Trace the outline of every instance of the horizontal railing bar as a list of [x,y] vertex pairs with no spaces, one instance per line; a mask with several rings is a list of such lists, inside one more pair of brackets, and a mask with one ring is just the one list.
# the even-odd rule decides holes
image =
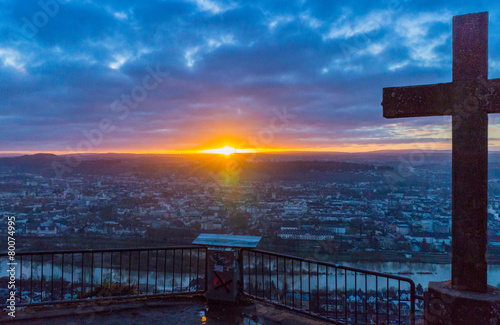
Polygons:
[[[204,249],[203,247],[197,246],[171,246],[167,247],[150,247],[128,248],[123,248],[101,249],[97,249],[75,250],[64,250],[44,251],[40,251],[16,252],[16,256],[27,255],[47,255],[56,254],[54,255],[63,254],[70,254],[93,253],[98,253],[121,252],[126,252],[147,251],[162,250],[185,249]],[[0,257],[4,257],[8,256],[8,253],[0,253]]]

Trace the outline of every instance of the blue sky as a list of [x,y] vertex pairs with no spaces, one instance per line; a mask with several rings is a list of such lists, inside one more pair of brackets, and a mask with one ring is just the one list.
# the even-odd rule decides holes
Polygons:
[[[411,148],[424,145],[431,149],[450,148],[451,119],[446,117],[387,120],[382,117],[382,87],[451,82],[451,24],[453,15],[484,11],[489,11],[489,78],[500,78],[500,5],[494,1],[313,1],[309,0],[265,1],[194,0],[190,1],[90,1],[42,0],[38,1],[2,1],[0,7],[0,152],[105,152],[181,150],[216,147],[225,144],[242,147],[299,148],[314,150],[356,151]],[[490,149],[500,149],[498,118],[490,116]],[[276,127],[276,115],[291,116]],[[128,103],[123,99],[131,95]]]

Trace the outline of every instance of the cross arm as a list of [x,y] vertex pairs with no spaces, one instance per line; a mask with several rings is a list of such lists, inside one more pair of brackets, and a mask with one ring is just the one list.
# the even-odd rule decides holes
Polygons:
[[460,110],[475,110],[479,109],[488,113],[500,113],[500,79],[494,79],[484,80],[476,81],[457,81],[450,83],[446,83],[430,85],[402,87],[392,87],[383,89],[383,117],[388,118],[416,117],[431,116],[441,116],[458,114]]
[[431,116],[436,116],[451,115],[451,108],[453,103],[452,98],[452,91],[453,87],[452,83],[444,83],[440,84],[402,87],[392,87],[383,89],[383,99],[382,103],[383,109],[383,117],[388,118],[416,117]]

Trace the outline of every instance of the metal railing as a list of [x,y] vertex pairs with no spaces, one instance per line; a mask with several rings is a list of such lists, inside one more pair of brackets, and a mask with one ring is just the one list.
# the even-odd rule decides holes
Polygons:
[[[201,294],[206,291],[206,248],[197,246],[178,246],[180,247],[123,249],[83,250],[72,250],[45,252],[25,252],[16,254],[15,261],[16,306],[21,306],[58,303],[70,301],[86,301],[96,299],[108,299],[112,298],[168,295]],[[0,271],[2,275],[8,275],[7,270],[2,269],[8,265],[8,255],[4,252],[0,257]],[[0,307],[6,307],[6,297],[0,296]],[[0,277],[0,281],[9,281],[8,277]]]
[[242,266],[243,293],[252,298],[265,301],[337,324],[415,324],[416,307],[415,300],[417,299],[414,282],[408,278],[401,277],[297,257],[252,249],[244,249],[242,253]]
[[[180,246],[178,247],[93,250],[75,250],[17,253],[15,259],[16,306],[42,305],[93,300],[192,294],[205,294],[207,286],[207,248],[200,246]],[[416,314],[416,299],[422,299],[415,294],[415,285],[411,279],[329,263],[253,249],[243,249],[239,258],[242,294],[251,298],[265,301],[336,324],[415,324]],[[3,252],[0,256],[0,274],[7,275],[8,254]],[[0,295],[0,308],[8,307],[7,293],[2,291]],[[0,276],[0,288],[7,288],[8,276]]]

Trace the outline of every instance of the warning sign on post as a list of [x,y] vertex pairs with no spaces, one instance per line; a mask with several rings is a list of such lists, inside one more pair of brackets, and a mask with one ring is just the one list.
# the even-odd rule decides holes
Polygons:
[[242,270],[239,269],[238,258],[242,248],[256,248],[262,237],[256,236],[244,236],[213,234],[200,234],[193,242],[193,244],[207,246],[207,288],[206,297],[210,300],[233,302],[237,302],[238,298],[239,281]]
[[237,289],[238,269],[236,263],[236,250],[228,248],[208,248],[208,283],[207,298],[212,300],[227,301],[236,301],[237,293]]

